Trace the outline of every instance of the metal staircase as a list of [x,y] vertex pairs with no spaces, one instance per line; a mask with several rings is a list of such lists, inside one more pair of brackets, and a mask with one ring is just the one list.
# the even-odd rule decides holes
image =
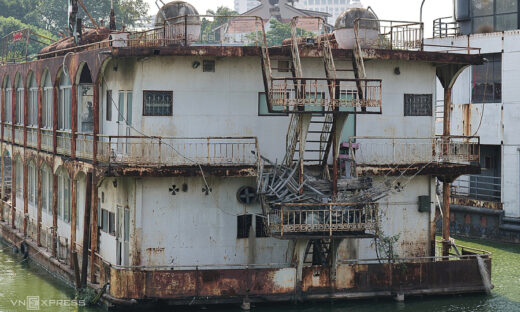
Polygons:
[[304,258],[304,264],[317,265],[327,265],[330,263],[331,251],[332,239],[319,239],[315,240],[310,240],[307,245]]

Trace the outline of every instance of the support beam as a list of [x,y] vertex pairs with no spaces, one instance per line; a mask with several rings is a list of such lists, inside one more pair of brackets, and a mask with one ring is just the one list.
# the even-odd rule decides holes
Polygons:
[[91,217],[92,215],[91,222],[91,244],[90,265],[91,283],[96,283],[96,269],[95,265],[96,259],[96,253],[98,249],[98,226],[97,222],[98,218],[98,200],[97,183],[97,179],[94,175],[91,180],[92,180],[91,185],[92,190],[91,203]]
[[53,173],[53,188],[52,195],[53,193],[52,200],[52,215],[53,219],[52,236],[52,256],[55,257],[57,256],[57,245],[58,241],[57,241],[58,219],[58,200],[57,196],[58,180],[58,176]]
[[[71,226],[70,247],[71,254],[76,252],[75,246],[76,244],[77,214],[77,182],[78,181],[73,178],[71,181]],[[72,257],[71,258],[71,267],[72,265],[75,271],[76,269],[74,265]]]
[[92,173],[88,171],[86,179],[86,191],[85,202],[84,215],[83,238],[83,242],[82,261],[81,284],[81,288],[85,288],[87,284],[88,258],[90,226],[92,197],[92,190],[93,182]]
[[24,213],[23,218],[23,229],[24,237],[28,236],[27,235],[28,225],[28,187],[27,189],[28,183],[28,167],[26,163],[22,160],[23,162],[23,169],[24,167],[23,176],[23,193],[24,203],[23,209]]
[[40,167],[37,167],[37,194],[38,198],[37,203],[37,245],[41,247],[41,234],[42,214],[42,197],[41,176],[41,172]]
[[93,114],[94,118],[93,131],[93,164],[97,164],[97,157],[98,143],[97,145],[99,130],[99,111],[100,113],[99,104],[99,82],[96,82],[93,87]]
[[[15,226],[16,208],[16,163],[12,154],[11,152],[11,205],[11,222],[12,222],[11,226],[13,229],[17,228]],[[12,148],[11,151],[12,153]]]
[[[450,242],[449,243],[450,233],[450,227],[449,229],[450,221],[450,183],[447,179],[443,183],[443,208],[442,206],[443,214],[442,230],[443,242],[443,256],[449,256]],[[443,132],[443,136],[446,137],[450,135],[451,117],[451,104],[452,86],[444,87],[444,109]],[[443,152],[443,153],[447,153],[448,146],[445,146]]]
[[76,158],[76,138],[78,127],[78,120],[77,115],[78,107],[77,86],[76,82],[72,86],[72,90],[71,113],[72,117],[71,128],[71,158],[74,159]]

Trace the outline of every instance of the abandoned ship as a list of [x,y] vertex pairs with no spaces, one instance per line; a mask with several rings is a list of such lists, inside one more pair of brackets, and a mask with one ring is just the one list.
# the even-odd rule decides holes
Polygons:
[[[478,49],[436,46],[435,52],[426,52],[423,23],[380,20],[369,9],[355,8],[345,11],[331,28],[320,16],[292,17],[290,37],[276,46],[268,46],[266,33],[272,23],[264,18],[244,15],[221,17],[199,15],[193,5],[175,0],[161,7],[153,28],[140,31],[115,30],[114,24],[87,29],[71,14],[72,37],[48,45],[33,60],[8,51],[31,39],[29,30],[9,34],[0,69],[1,87],[1,236],[34,261],[79,288],[87,286],[104,292],[102,299],[107,306],[142,305],[154,303],[177,305],[368,298],[482,292],[489,290],[490,253],[454,245],[449,234],[449,200],[439,200],[436,179],[443,181],[443,197],[449,199],[450,185],[459,175],[479,173],[479,137],[450,136],[450,109],[444,109],[444,134],[435,137],[434,108],[437,78],[444,89],[444,105],[449,108],[453,84],[466,67],[483,63]],[[443,240],[435,242],[435,222],[443,220]],[[209,21],[219,20],[219,27],[207,27]]]

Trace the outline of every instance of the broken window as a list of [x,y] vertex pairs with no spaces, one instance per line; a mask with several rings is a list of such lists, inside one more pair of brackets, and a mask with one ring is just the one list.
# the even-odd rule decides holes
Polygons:
[[115,214],[113,212],[109,212],[108,214],[109,222],[109,234],[115,236],[116,231],[115,224]]
[[213,60],[203,60],[203,72],[215,72],[215,61]]
[[112,121],[112,90],[107,90],[106,95],[106,120],[108,121]]
[[488,61],[481,65],[474,65],[472,68],[472,83],[473,87],[472,94],[472,103],[500,103],[502,99],[502,92],[501,87],[502,73],[501,54],[489,54],[484,56]]
[[143,116],[172,116],[173,100],[173,91],[143,91]]
[[80,84],[78,87],[78,131],[81,133],[92,133],[93,131],[94,120],[93,109],[93,84]]
[[109,220],[108,211],[104,209],[101,209],[101,226],[100,226],[102,231],[106,233],[110,232],[109,231]]
[[252,225],[252,215],[239,215],[241,216],[237,216],[237,238],[239,239],[244,238],[248,238],[251,225]]
[[256,217],[255,215],[256,234],[256,237],[260,238],[264,237],[268,237],[265,225],[265,221],[263,217],[257,215]]

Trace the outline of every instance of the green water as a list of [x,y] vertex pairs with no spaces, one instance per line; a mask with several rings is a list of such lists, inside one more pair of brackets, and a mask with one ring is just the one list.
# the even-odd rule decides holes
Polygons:
[[[298,311],[319,312],[371,312],[382,311],[386,312],[401,311],[450,312],[475,312],[479,311],[494,312],[505,312],[520,311],[520,244],[509,244],[463,239],[457,239],[459,244],[489,251],[493,253],[493,262],[492,281],[495,287],[491,295],[451,296],[437,297],[409,298],[403,303],[386,300],[357,301],[296,305],[274,305],[254,307],[252,311],[267,312],[294,312]],[[76,307],[73,299],[74,291],[63,283],[56,280],[46,272],[33,263],[24,260],[17,254],[13,254],[12,248],[0,244],[0,312],[9,311],[27,311],[23,301],[28,296],[40,296],[40,311],[72,311],[99,312],[104,310],[96,307]],[[238,307],[206,308],[210,311],[239,311]],[[178,312],[182,309],[171,309]],[[153,311],[151,308],[145,311]]]

